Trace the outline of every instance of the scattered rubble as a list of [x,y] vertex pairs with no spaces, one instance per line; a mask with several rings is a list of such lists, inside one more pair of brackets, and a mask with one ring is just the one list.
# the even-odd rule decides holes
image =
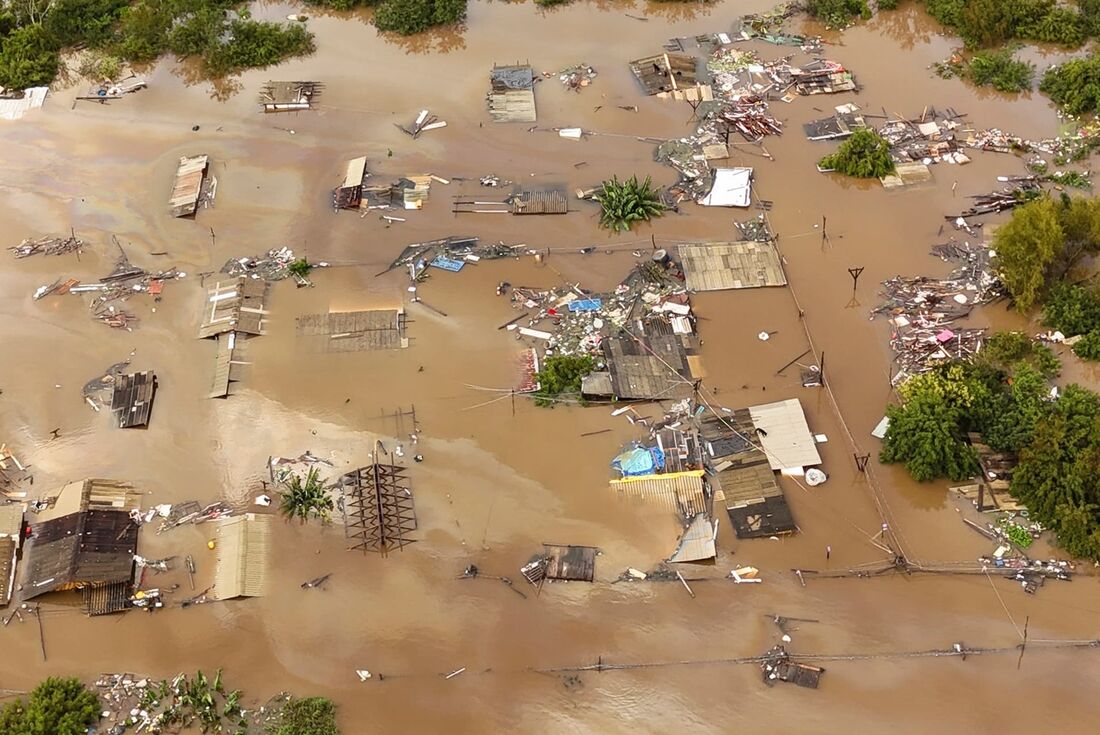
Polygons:
[[13,246],[8,248],[19,259],[39,254],[48,255],[59,255],[79,250],[87,244],[72,234],[68,237],[45,237],[37,239],[24,239],[19,246]]

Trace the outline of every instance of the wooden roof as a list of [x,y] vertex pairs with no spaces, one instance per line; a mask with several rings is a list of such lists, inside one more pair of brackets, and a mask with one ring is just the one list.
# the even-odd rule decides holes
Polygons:
[[210,390],[208,394],[209,398],[223,398],[229,395],[231,382],[236,382],[242,379],[246,364],[236,359],[240,342],[246,339],[245,335],[230,331],[217,336],[218,346],[215,362],[215,367]]
[[764,287],[786,285],[787,281],[775,245],[771,243],[746,242],[739,242],[683,245],[679,246],[679,253],[686,280],[687,288],[692,291],[707,291]]
[[629,63],[631,70],[648,95],[654,95],[664,92],[671,92],[697,84],[697,61],[693,55],[680,53],[664,53],[635,60]]
[[313,349],[323,352],[344,352],[406,348],[410,342],[405,335],[405,314],[403,308],[304,315],[297,319],[297,334]]
[[260,102],[266,112],[274,112],[304,110],[311,109],[312,101],[320,95],[323,87],[319,82],[311,81],[270,81],[261,89]]
[[115,413],[120,428],[130,428],[148,425],[157,384],[154,371],[145,371],[117,376],[113,388],[111,410]]
[[39,512],[29,520],[41,523],[85,510],[120,510],[128,513],[141,507],[142,494],[129,483],[106,479],[90,478],[85,480],[68,483],[51,496],[53,501],[50,507]]
[[265,308],[268,286],[267,281],[242,276],[225,283],[218,282],[208,292],[208,296],[204,303],[204,308],[199,333],[199,338],[208,338],[229,332],[237,332],[254,335],[263,334],[264,317],[268,313]]
[[769,497],[757,502],[748,503],[726,508],[737,538],[748,539],[782,535],[796,532],[797,528],[785,497],[781,495],[776,497]]
[[594,577],[594,567],[596,555],[598,550],[594,547],[557,545],[544,544],[545,553],[549,561],[545,574],[546,578],[552,580],[579,581],[593,582]]
[[644,400],[669,398],[690,387],[691,372],[683,343],[679,336],[672,334],[660,334],[642,338],[645,344],[632,336],[609,337],[601,343],[608,366],[614,396],[623,400]]
[[7,503],[5,504],[0,504],[0,537],[6,536],[10,536],[18,539],[21,535],[24,507],[22,503]]
[[219,522],[215,532],[217,553],[214,588],[214,596],[220,600],[242,597],[256,597],[265,594],[268,582],[268,565],[270,549],[270,517],[251,514],[246,514],[225,519]]
[[569,210],[568,201],[564,193],[557,191],[522,191],[512,198],[511,205],[511,213],[517,215],[550,214],[566,214]]
[[533,71],[529,65],[515,65],[513,66],[495,66],[490,74],[491,87],[488,97],[489,114],[494,122],[535,122],[537,117],[533,87],[534,83]]
[[749,411],[757,431],[758,442],[764,449],[772,470],[780,470],[820,465],[821,461],[813,434],[810,431],[800,402],[797,398],[750,407]]
[[195,214],[202,188],[202,184],[208,169],[208,156],[204,154],[195,156],[180,158],[169,203],[170,214],[174,217],[189,216]]
[[87,585],[100,585],[132,581],[139,527],[125,510],[85,510],[48,521],[31,524],[31,534],[26,544],[23,560],[23,586],[25,600],[48,592]]
[[16,540],[8,536],[0,537],[0,608],[5,606],[10,602],[14,586],[16,563]]

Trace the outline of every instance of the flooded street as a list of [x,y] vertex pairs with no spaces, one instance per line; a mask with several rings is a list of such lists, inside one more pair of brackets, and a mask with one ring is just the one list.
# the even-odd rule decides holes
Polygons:
[[[0,438],[32,469],[34,495],[89,476],[128,480],[147,494],[143,507],[191,500],[245,504],[264,491],[268,458],[312,452],[343,472],[370,463],[375,440],[407,439],[413,420],[393,416],[414,406],[423,464],[409,464],[418,519],[417,542],[385,557],[348,551],[341,525],[274,523],[271,588],[265,597],[94,618],[46,597],[42,613],[47,662],[33,620],[0,628],[0,688],[28,690],[46,676],[128,671],[158,677],[218,666],[252,706],[283,690],[336,700],[344,733],[419,732],[478,733],[853,732],[871,722],[894,733],[1079,731],[1100,713],[1089,686],[1100,683],[1100,661],[1092,651],[1031,649],[1017,670],[1015,653],[967,658],[881,657],[877,654],[1017,645],[1026,619],[1030,641],[1096,638],[1100,585],[1085,565],[1073,583],[1051,583],[1034,596],[998,576],[885,575],[871,579],[799,579],[790,570],[840,568],[888,560],[873,540],[884,522],[911,561],[957,563],[989,553],[989,543],[963,526],[943,482],[917,485],[900,466],[879,465],[873,430],[891,399],[889,324],[868,318],[882,281],[898,274],[944,276],[951,268],[928,251],[946,238],[943,215],[964,209],[964,197],[997,188],[995,176],[1024,172],[1017,156],[975,152],[968,166],[935,165],[930,184],[890,191],[817,173],[813,164],[836,144],[806,141],[800,126],[851,100],[868,112],[915,116],[927,105],[964,112],[975,128],[997,127],[1029,138],[1054,136],[1059,119],[1038,93],[1011,99],[936,77],[929,68],[956,45],[913,7],[826,38],[825,54],[855,73],[861,92],[770,103],[786,132],[757,145],[731,145],[730,165],[755,167],[756,197],[767,200],[791,287],[693,295],[708,397],[729,408],[799,397],[813,432],[829,437],[819,448],[829,482],[813,489],[780,479],[801,532],[778,540],[739,541],[722,518],[716,567],[699,569],[692,599],[679,584],[613,584],[626,568],[651,569],[673,551],[680,525],[672,512],[622,499],[608,489],[609,461],[640,432],[609,406],[538,408],[528,399],[492,401],[515,383],[520,342],[501,326],[518,314],[495,286],[612,288],[660,242],[737,239],[733,223],[757,213],[690,204],[624,236],[598,229],[598,206],[570,198],[570,215],[534,218],[450,213],[452,196],[479,193],[478,178],[491,173],[520,185],[592,188],[611,176],[649,175],[662,186],[677,177],[638,137],[675,138],[695,131],[687,104],[643,96],[626,61],[660,52],[669,38],[735,30],[739,15],[769,9],[771,0],[727,1],[704,6],[597,1],[544,11],[531,4],[470,2],[467,29],[394,42],[380,37],[364,18],[347,14],[310,17],[318,53],[270,70],[246,73],[221,92],[192,81],[169,59],[149,71],[149,89],[108,105],[72,104],[77,87],[52,94],[43,109],[1,127],[0,221],[7,245],[73,229],[91,245],[79,254],[4,260],[0,283],[5,348],[0,361]],[[247,376],[226,400],[207,400],[217,346],[195,337],[206,292],[199,281],[229,260],[285,246],[332,267],[313,271],[314,289],[281,280],[272,287],[265,335],[246,340]],[[161,302],[140,295],[126,304],[141,320],[131,333],[92,320],[82,295],[30,297],[59,277],[95,282],[119,257],[113,234],[133,264],[151,271],[176,266],[188,275],[165,286]],[[408,350],[318,354],[301,349],[294,320],[305,314],[402,306],[408,315]],[[347,159],[363,155],[379,182],[421,172],[438,175],[425,208],[394,224],[331,208]],[[548,257],[481,261],[455,273],[434,269],[411,303],[406,272],[382,273],[408,243],[462,234],[549,251]],[[585,61],[600,75],[576,95],[552,77],[537,84],[538,124],[491,124],[484,102],[491,66],[519,62],[550,73]],[[149,429],[120,431],[83,401],[80,387],[132,353],[132,368],[156,371],[160,386]],[[719,662],[761,654],[777,642],[771,615],[815,619],[792,634],[791,653],[860,655],[860,660],[828,662],[820,690],[763,685],[758,666]],[[550,584],[536,597],[517,571],[545,543],[597,545],[596,584]],[[192,220],[170,218],[166,204],[178,158],[209,153],[218,183],[216,204]],[[213,581],[210,523],[156,533],[152,523],[142,532],[140,554],[152,558],[195,556],[197,591]],[[326,85],[316,112],[261,115],[256,92],[268,79],[317,79]],[[795,369],[776,371],[811,346],[825,359],[829,391],[802,387]],[[580,675],[579,686],[539,670],[592,664],[713,661]],[[976,310],[974,324],[1024,329],[1024,320],[1001,304]],[[449,124],[413,140],[398,129],[426,106]],[[491,579],[457,580],[468,563],[515,580],[527,599]],[[762,570],[763,584],[734,586],[720,577],[748,563]],[[161,588],[180,583],[176,601],[192,594],[183,568],[155,578]],[[257,18],[281,19],[299,7],[267,2],[253,9]],[[574,143],[551,128],[576,126],[596,134]],[[798,49],[752,43],[767,61]],[[1074,365],[1066,374],[1095,386],[1095,370]],[[857,472],[853,454],[872,454],[868,474]],[[299,585],[328,572],[333,577],[322,590]],[[360,683],[357,668],[386,676]],[[865,267],[853,294],[850,267]]]

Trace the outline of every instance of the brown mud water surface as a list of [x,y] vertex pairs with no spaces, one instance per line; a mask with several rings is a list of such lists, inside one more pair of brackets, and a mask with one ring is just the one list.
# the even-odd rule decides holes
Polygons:
[[[219,667],[250,706],[283,690],[335,699],[344,733],[403,732],[851,732],[871,724],[896,732],[1082,732],[1099,714],[1100,661],[1092,651],[1042,649],[1040,641],[1096,638],[1100,588],[1087,567],[1074,583],[1050,583],[1034,596],[998,576],[887,575],[876,579],[799,580],[790,569],[840,569],[889,559],[873,541],[885,514],[910,559],[931,563],[975,560],[989,545],[962,525],[941,483],[918,486],[898,467],[877,465],[871,432],[891,397],[887,324],[867,319],[882,281],[898,274],[944,275],[951,267],[928,255],[944,219],[966,194],[988,191],[995,176],[1023,172],[1018,158],[978,153],[970,166],[935,166],[933,183],[898,191],[817,174],[813,163],[835,145],[805,141],[800,125],[847,101],[912,117],[928,104],[967,113],[972,124],[1039,138],[1057,133],[1056,114],[1038,94],[1012,100],[934,77],[928,68],[954,45],[915,9],[889,14],[827,40],[826,54],[855,72],[863,91],[770,105],[787,133],[766,140],[770,161],[755,146],[735,145],[731,165],[755,166],[757,196],[770,200],[791,287],[695,295],[707,391],[730,408],[798,397],[816,434],[829,482],[807,490],[781,479],[802,532],[779,540],[737,541],[726,523],[719,529],[717,566],[699,577],[750,564],[760,569],[764,584],[697,583],[690,598],[678,584],[609,584],[627,567],[649,569],[672,551],[676,519],[618,498],[607,489],[608,460],[639,433],[608,406],[537,408],[528,400],[493,402],[467,386],[511,387],[519,348],[511,332],[495,329],[516,315],[495,285],[613,287],[637,261],[630,246],[581,256],[582,247],[661,239],[735,240],[732,222],[757,213],[687,205],[626,236],[599,231],[595,206],[571,199],[569,216],[534,218],[450,213],[452,195],[479,193],[476,179],[489,173],[525,185],[589,188],[611,174],[651,176],[665,186],[675,178],[635,136],[680,137],[694,130],[686,104],[643,97],[625,62],[656,53],[669,38],[735,29],[738,15],[768,8],[758,1],[699,6],[600,2],[542,11],[529,4],[472,3],[466,30],[392,43],[357,16],[312,17],[319,52],[279,68],[241,75],[238,93],[219,102],[206,84],[186,85],[168,60],[151,70],[148,89],[107,106],[68,104],[77,88],[53,94],[43,109],[1,128],[0,225],[8,244],[74,230],[88,244],[81,253],[6,260],[0,272],[4,348],[0,362],[0,435],[32,468],[35,494],[87,476],[121,478],[148,492],[143,507],[192,500],[244,504],[259,493],[268,458],[312,452],[342,470],[368,464],[375,441],[413,430],[386,415],[415,405],[423,463],[409,463],[419,524],[415,543],[385,557],[348,551],[341,526],[275,522],[270,589],[265,597],[180,607],[190,587],[183,567],[154,579],[163,588],[181,584],[164,610],[95,618],[45,597],[42,614],[48,661],[43,663],[35,621],[0,628],[0,689],[28,690],[48,674],[94,678],[118,670],[156,677]],[[248,341],[248,375],[227,400],[207,400],[215,347],[193,336],[204,296],[198,277],[230,259],[284,246],[333,267],[313,273],[314,289],[282,281],[272,287],[266,336]],[[1018,645],[1025,619],[1034,645],[1018,670],[1015,655],[831,660],[819,691],[762,685],[758,667],[715,663],[571,674],[535,671],[593,664],[722,660],[761,655],[778,639],[769,614],[818,620],[792,633],[791,654],[867,654]],[[114,234],[134,264],[151,271],[176,266],[188,276],[127,305],[141,321],[131,332],[90,320],[80,296],[30,297],[60,274],[91,282],[114,267]],[[403,350],[317,354],[296,344],[295,318],[306,313],[404,306],[412,344]],[[452,183],[434,183],[426,207],[393,224],[330,209],[346,160],[363,154],[380,177],[430,172]],[[454,274],[435,269],[412,304],[401,270],[378,276],[408,243],[466,234],[553,251],[546,259],[483,261]],[[586,63],[600,72],[578,95],[551,79],[537,85],[539,125],[490,125],[483,103],[491,66],[530,60],[538,73]],[[121,431],[82,400],[80,386],[132,353],[133,370],[155,369],[160,386],[149,429]],[[468,563],[526,586],[517,571],[544,542],[597,545],[596,584],[552,584],[526,599],[486,580],[456,580]],[[209,153],[218,182],[217,201],[193,220],[169,218],[166,204],[177,159]],[[194,555],[198,591],[213,580],[212,526],[191,524],[157,535],[149,525],[139,551],[148,558]],[[326,89],[316,111],[288,116],[260,115],[254,93],[269,79],[322,79]],[[855,471],[852,446],[827,394],[777,370],[808,347],[794,293],[841,412],[861,451],[872,453],[870,476]],[[449,125],[413,140],[396,128],[427,106]],[[999,305],[977,310],[971,322],[1022,328],[1023,322]],[[547,130],[574,126],[610,134],[572,142]],[[283,18],[297,6],[261,4],[257,16]],[[849,267],[864,267],[854,301]],[[330,573],[323,588],[301,589],[302,582]],[[766,60],[795,50],[759,45]],[[816,226],[828,216],[826,244]]]

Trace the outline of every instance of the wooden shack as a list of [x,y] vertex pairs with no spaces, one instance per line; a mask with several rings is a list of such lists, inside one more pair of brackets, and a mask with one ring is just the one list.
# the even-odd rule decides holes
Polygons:
[[487,97],[490,116],[494,122],[535,122],[537,118],[534,90],[535,79],[532,68],[528,65],[510,65],[508,66],[494,66],[490,75],[490,90]]
[[359,209],[362,199],[364,182],[370,176],[366,168],[367,158],[363,156],[347,161],[345,176],[343,183],[333,191],[333,204],[335,209]]
[[111,410],[115,415],[120,428],[144,427],[148,425],[157,385],[156,375],[152,370],[134,373],[123,374],[116,377],[112,393]]
[[784,286],[788,283],[777,250],[773,242],[764,243],[744,241],[740,242],[679,245],[679,254],[688,290],[696,292],[735,289]]
[[315,81],[270,81],[261,89],[260,98],[260,103],[265,113],[304,111],[312,109],[313,103],[321,93],[323,85]]
[[591,397],[603,397],[612,396],[620,400],[670,400],[691,389],[692,369],[683,340],[669,328],[657,332],[651,324],[647,334],[639,327],[637,336],[630,334],[606,338],[601,343],[607,369],[589,374],[582,381],[582,394]]
[[683,90],[697,85],[697,61],[695,56],[682,53],[664,53],[630,61],[630,69],[648,95],[659,95]]
[[0,607],[4,607],[10,602],[13,593],[17,568],[18,554],[22,538],[24,507],[22,503],[0,504]]
[[521,190],[508,196],[487,198],[483,195],[473,196],[456,196],[453,201],[452,213],[465,213],[484,214],[488,213],[522,215],[565,214],[569,213],[569,203],[565,192],[558,190]]
[[264,319],[268,312],[265,307],[269,284],[263,279],[240,276],[227,283],[219,282],[209,289],[198,334],[200,338],[210,338],[230,332],[235,332],[252,335],[262,335]]
[[249,513],[224,519],[218,522],[215,532],[217,554],[213,595],[218,601],[242,597],[256,597],[264,595],[267,591],[270,548],[271,517]]
[[405,332],[405,309],[383,309],[375,310],[303,315],[297,319],[297,334],[310,349],[320,352],[346,352],[408,348],[409,342]]
[[90,614],[101,614],[125,608],[134,577],[134,563],[140,526],[131,517],[131,512],[140,509],[141,496],[128,484],[108,480],[91,479],[66,485],[52,500],[52,504],[32,519],[22,562],[23,598],[30,599],[49,592],[94,588],[114,588],[110,592],[86,598]]
[[208,198],[212,198],[212,191],[204,188],[209,168],[209,157],[205,154],[187,157],[180,157],[169,202],[169,212],[174,217],[183,217],[194,216],[201,202]]

